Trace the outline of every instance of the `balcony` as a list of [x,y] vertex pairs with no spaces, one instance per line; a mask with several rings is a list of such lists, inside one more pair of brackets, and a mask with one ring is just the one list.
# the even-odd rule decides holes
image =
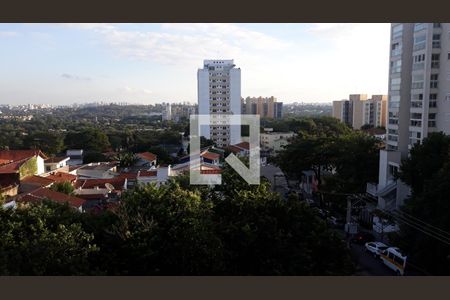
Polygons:
[[367,183],[366,188],[366,193],[374,197],[377,197],[378,193],[378,185],[375,183]]

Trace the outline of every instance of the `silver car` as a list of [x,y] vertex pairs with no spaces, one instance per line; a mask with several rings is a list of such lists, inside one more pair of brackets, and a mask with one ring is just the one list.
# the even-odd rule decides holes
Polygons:
[[387,249],[388,247],[387,245],[381,242],[369,242],[365,244],[366,251],[371,253],[375,256],[373,257],[379,257],[381,252]]

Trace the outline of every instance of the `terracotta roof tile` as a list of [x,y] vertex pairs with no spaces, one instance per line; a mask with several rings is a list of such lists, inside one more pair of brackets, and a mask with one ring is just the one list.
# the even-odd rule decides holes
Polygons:
[[81,207],[86,201],[83,199],[77,197],[71,196],[45,188],[40,188],[24,195],[20,196],[17,201],[20,202],[39,202],[45,199],[48,199],[60,203],[67,203],[71,206],[77,208]]
[[106,188],[105,184],[108,183],[112,185],[113,185],[116,190],[123,190],[125,183],[126,178],[122,177],[118,177],[107,179],[91,179],[77,180],[75,184],[75,188],[90,189],[97,187],[100,188]]
[[77,176],[72,174],[60,172],[56,172],[56,173],[50,175],[46,177],[58,183],[61,182],[66,182],[66,181],[70,182],[74,182],[77,178]]
[[144,152],[142,153],[135,154],[140,158],[148,161],[153,161],[157,159],[157,155],[154,154],[149,152]]
[[15,161],[33,157],[38,155],[44,158],[44,159],[48,158],[39,150],[0,150],[0,159],[5,160],[10,160]]
[[34,175],[26,177],[22,179],[21,178],[21,183],[37,185],[42,187],[49,186],[55,182],[55,181],[50,178],[46,177],[36,176],[38,175]]
[[220,158],[220,154],[215,153],[206,151],[201,154],[202,157],[210,160],[216,160]]

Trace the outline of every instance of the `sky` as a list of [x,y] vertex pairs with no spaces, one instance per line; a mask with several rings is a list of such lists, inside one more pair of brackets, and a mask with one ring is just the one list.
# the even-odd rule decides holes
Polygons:
[[241,96],[274,96],[285,103],[298,102],[327,102],[348,98],[348,94],[386,94],[388,85],[389,41],[390,25],[386,23],[373,24],[329,23],[313,24],[261,23],[217,24],[213,23],[177,24],[88,24],[0,24],[0,104],[17,104],[40,103],[57,105],[88,102],[124,102],[148,104],[163,102],[197,102],[197,69],[202,67],[203,59],[233,59],[236,66],[241,68]]

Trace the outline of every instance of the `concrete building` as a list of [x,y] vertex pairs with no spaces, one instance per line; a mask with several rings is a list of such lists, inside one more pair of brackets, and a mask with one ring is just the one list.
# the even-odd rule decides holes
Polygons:
[[291,138],[295,137],[295,133],[291,132],[266,132],[260,134],[260,138],[261,148],[262,150],[266,150],[275,151],[275,152],[280,151],[284,149],[283,147],[289,144]]
[[170,103],[165,103],[163,104],[162,115],[162,120],[164,121],[168,121],[172,120],[172,116],[171,105]]
[[[241,72],[240,68],[236,68],[233,60],[204,60],[203,68],[198,70],[197,76],[198,82],[198,112],[200,115],[225,114],[241,115]],[[220,126],[211,125],[200,127],[200,134],[205,137],[212,140],[219,147],[225,147],[231,144],[235,144],[241,141],[241,126]]]
[[277,102],[277,99],[273,96],[269,97],[248,97],[244,99],[241,99],[242,109],[242,114],[255,114],[260,115],[261,118],[267,118],[278,119],[282,118],[283,114],[283,102]]
[[350,108],[349,108],[352,113],[352,120],[351,124],[354,129],[359,129],[364,125],[364,117],[365,103],[367,100],[367,94],[352,94],[350,95],[349,96],[350,104]]
[[450,135],[450,23],[392,23],[391,29],[389,81],[388,116],[386,150],[382,150],[380,154],[379,181],[377,185],[368,185],[368,192],[377,197],[379,208],[394,209],[402,205],[409,192],[409,187],[400,181],[395,179],[395,175],[398,171],[401,163],[401,159],[406,158],[412,146],[427,137],[429,133],[441,131]]
[[348,96],[350,100],[343,100],[333,101],[332,116],[349,125],[354,129],[358,130],[365,125],[370,125],[374,127],[385,127],[387,118],[387,95],[373,95],[369,100],[366,94],[352,94]]
[[350,110],[350,101],[348,100],[336,100],[338,101],[333,101],[332,110],[332,115],[333,117],[338,119],[342,122],[348,124],[350,127],[352,124],[352,113]]

